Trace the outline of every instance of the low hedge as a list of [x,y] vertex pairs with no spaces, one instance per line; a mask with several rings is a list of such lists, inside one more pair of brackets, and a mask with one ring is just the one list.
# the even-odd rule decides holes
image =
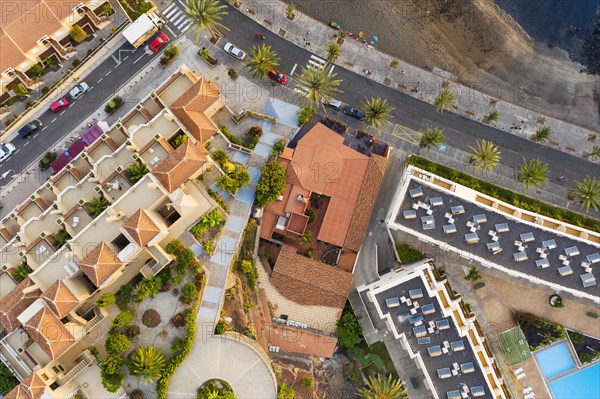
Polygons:
[[193,307],[182,312],[185,320],[186,334],[184,338],[183,349],[167,363],[162,371],[161,377],[157,380],[156,387],[156,397],[159,399],[165,399],[170,380],[174,373],[190,353],[195,341],[196,335],[196,316],[201,298],[199,294]]
[[546,203],[492,184],[446,166],[435,163],[423,158],[413,155],[407,160],[408,164],[425,170],[500,200],[525,210],[552,218],[584,228],[590,229],[595,232],[600,232],[600,221],[589,218],[571,211],[553,206]]

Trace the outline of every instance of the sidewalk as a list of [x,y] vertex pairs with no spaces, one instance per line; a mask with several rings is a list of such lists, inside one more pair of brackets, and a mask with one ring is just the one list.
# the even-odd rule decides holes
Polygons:
[[[484,116],[495,109],[499,114],[499,120],[491,125],[505,132],[530,139],[537,129],[544,126],[550,127],[553,133],[548,145],[565,152],[587,159],[595,146],[600,145],[600,136],[593,140],[599,134],[590,130],[561,121],[504,101],[493,98],[472,88],[453,82],[451,74],[436,68],[429,71],[400,60],[396,68],[389,67],[394,58],[375,49],[370,49],[357,40],[347,37],[341,47],[341,55],[334,63],[361,75],[366,68],[372,71],[370,78],[382,84],[396,89],[402,93],[433,104],[443,85],[448,85],[458,97],[453,112],[482,123]],[[325,24],[295,10],[295,19],[291,22],[285,15],[286,5],[280,1],[281,6],[261,7],[248,8],[244,3],[239,10],[246,15],[287,40],[314,53],[326,60],[325,46],[334,40],[333,35],[339,32]],[[527,101],[526,86],[520,87],[516,94],[520,101]],[[418,87],[418,92],[411,91]],[[600,159],[593,160],[598,163]]]

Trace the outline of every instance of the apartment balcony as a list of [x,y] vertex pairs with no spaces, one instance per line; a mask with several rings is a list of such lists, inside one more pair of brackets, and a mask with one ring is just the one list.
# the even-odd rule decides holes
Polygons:
[[65,374],[58,379],[59,383],[61,386],[66,384],[80,373],[91,364],[94,362],[94,359],[88,351],[84,351],[77,359],[77,364],[70,370]]
[[149,278],[154,276],[160,272],[164,267],[167,263],[160,262],[153,258],[150,258],[147,262],[142,268],[140,272],[145,278]]

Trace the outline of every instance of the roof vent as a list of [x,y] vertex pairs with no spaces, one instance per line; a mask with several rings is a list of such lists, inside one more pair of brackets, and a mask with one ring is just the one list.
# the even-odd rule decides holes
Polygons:
[[298,194],[297,199],[297,201],[302,202],[303,202],[304,198],[302,194]]

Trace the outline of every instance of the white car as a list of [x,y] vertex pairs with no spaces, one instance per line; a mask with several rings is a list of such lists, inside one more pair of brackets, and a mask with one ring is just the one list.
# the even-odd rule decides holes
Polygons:
[[11,143],[7,143],[0,148],[0,162],[2,162],[7,158],[15,151],[16,147]]
[[330,101],[328,101],[324,98],[322,98],[322,103],[325,105],[338,110],[341,109],[342,105],[342,102],[338,100],[331,98]]
[[81,83],[77,85],[72,89],[70,90],[69,94],[71,98],[75,100],[80,98],[89,90],[89,86],[85,82],[81,82]]
[[246,53],[229,42],[225,44],[224,49],[226,51],[231,55],[240,60],[242,60],[246,57]]

